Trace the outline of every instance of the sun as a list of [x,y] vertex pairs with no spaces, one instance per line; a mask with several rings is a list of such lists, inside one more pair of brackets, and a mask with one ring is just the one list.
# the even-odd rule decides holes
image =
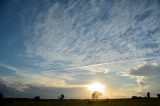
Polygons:
[[98,91],[102,93],[104,93],[105,89],[105,86],[103,84],[96,82],[97,83],[89,84],[88,86],[88,90],[92,91],[90,92]]

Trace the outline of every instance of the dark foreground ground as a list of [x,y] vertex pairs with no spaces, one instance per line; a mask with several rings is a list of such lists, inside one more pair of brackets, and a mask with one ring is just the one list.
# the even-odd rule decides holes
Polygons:
[[115,99],[99,100],[95,101],[89,100],[62,100],[64,101],[56,100],[39,100],[23,99],[3,99],[5,100],[0,100],[0,106],[160,106],[160,99]]

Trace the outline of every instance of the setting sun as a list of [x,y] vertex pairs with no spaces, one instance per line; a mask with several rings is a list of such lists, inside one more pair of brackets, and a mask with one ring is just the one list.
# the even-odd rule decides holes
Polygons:
[[103,84],[96,82],[97,83],[90,84],[88,85],[88,89],[93,92],[96,91],[100,91],[98,92],[104,93],[105,87]]

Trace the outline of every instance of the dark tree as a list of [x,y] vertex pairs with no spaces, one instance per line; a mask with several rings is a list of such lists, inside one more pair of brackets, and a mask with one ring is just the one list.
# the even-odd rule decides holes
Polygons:
[[147,98],[150,98],[150,92],[147,93]]
[[58,96],[59,100],[64,100],[64,94],[61,94],[59,98]]
[[98,91],[94,91],[92,94],[92,99],[98,99],[102,94],[102,93]]
[[36,100],[40,100],[40,96],[35,96],[34,99]]
[[0,93],[0,99],[3,99],[3,95],[4,94]]
[[160,94],[157,94],[157,97],[160,98]]

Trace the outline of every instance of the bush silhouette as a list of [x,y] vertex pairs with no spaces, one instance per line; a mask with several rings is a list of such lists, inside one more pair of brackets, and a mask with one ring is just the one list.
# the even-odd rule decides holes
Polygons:
[[132,96],[132,99],[138,99],[138,97],[136,96]]
[[64,94],[61,94],[59,98],[58,96],[59,100],[64,100]]
[[157,97],[160,98],[160,94],[157,94]]
[[36,100],[40,100],[40,96],[35,96],[34,99]]

